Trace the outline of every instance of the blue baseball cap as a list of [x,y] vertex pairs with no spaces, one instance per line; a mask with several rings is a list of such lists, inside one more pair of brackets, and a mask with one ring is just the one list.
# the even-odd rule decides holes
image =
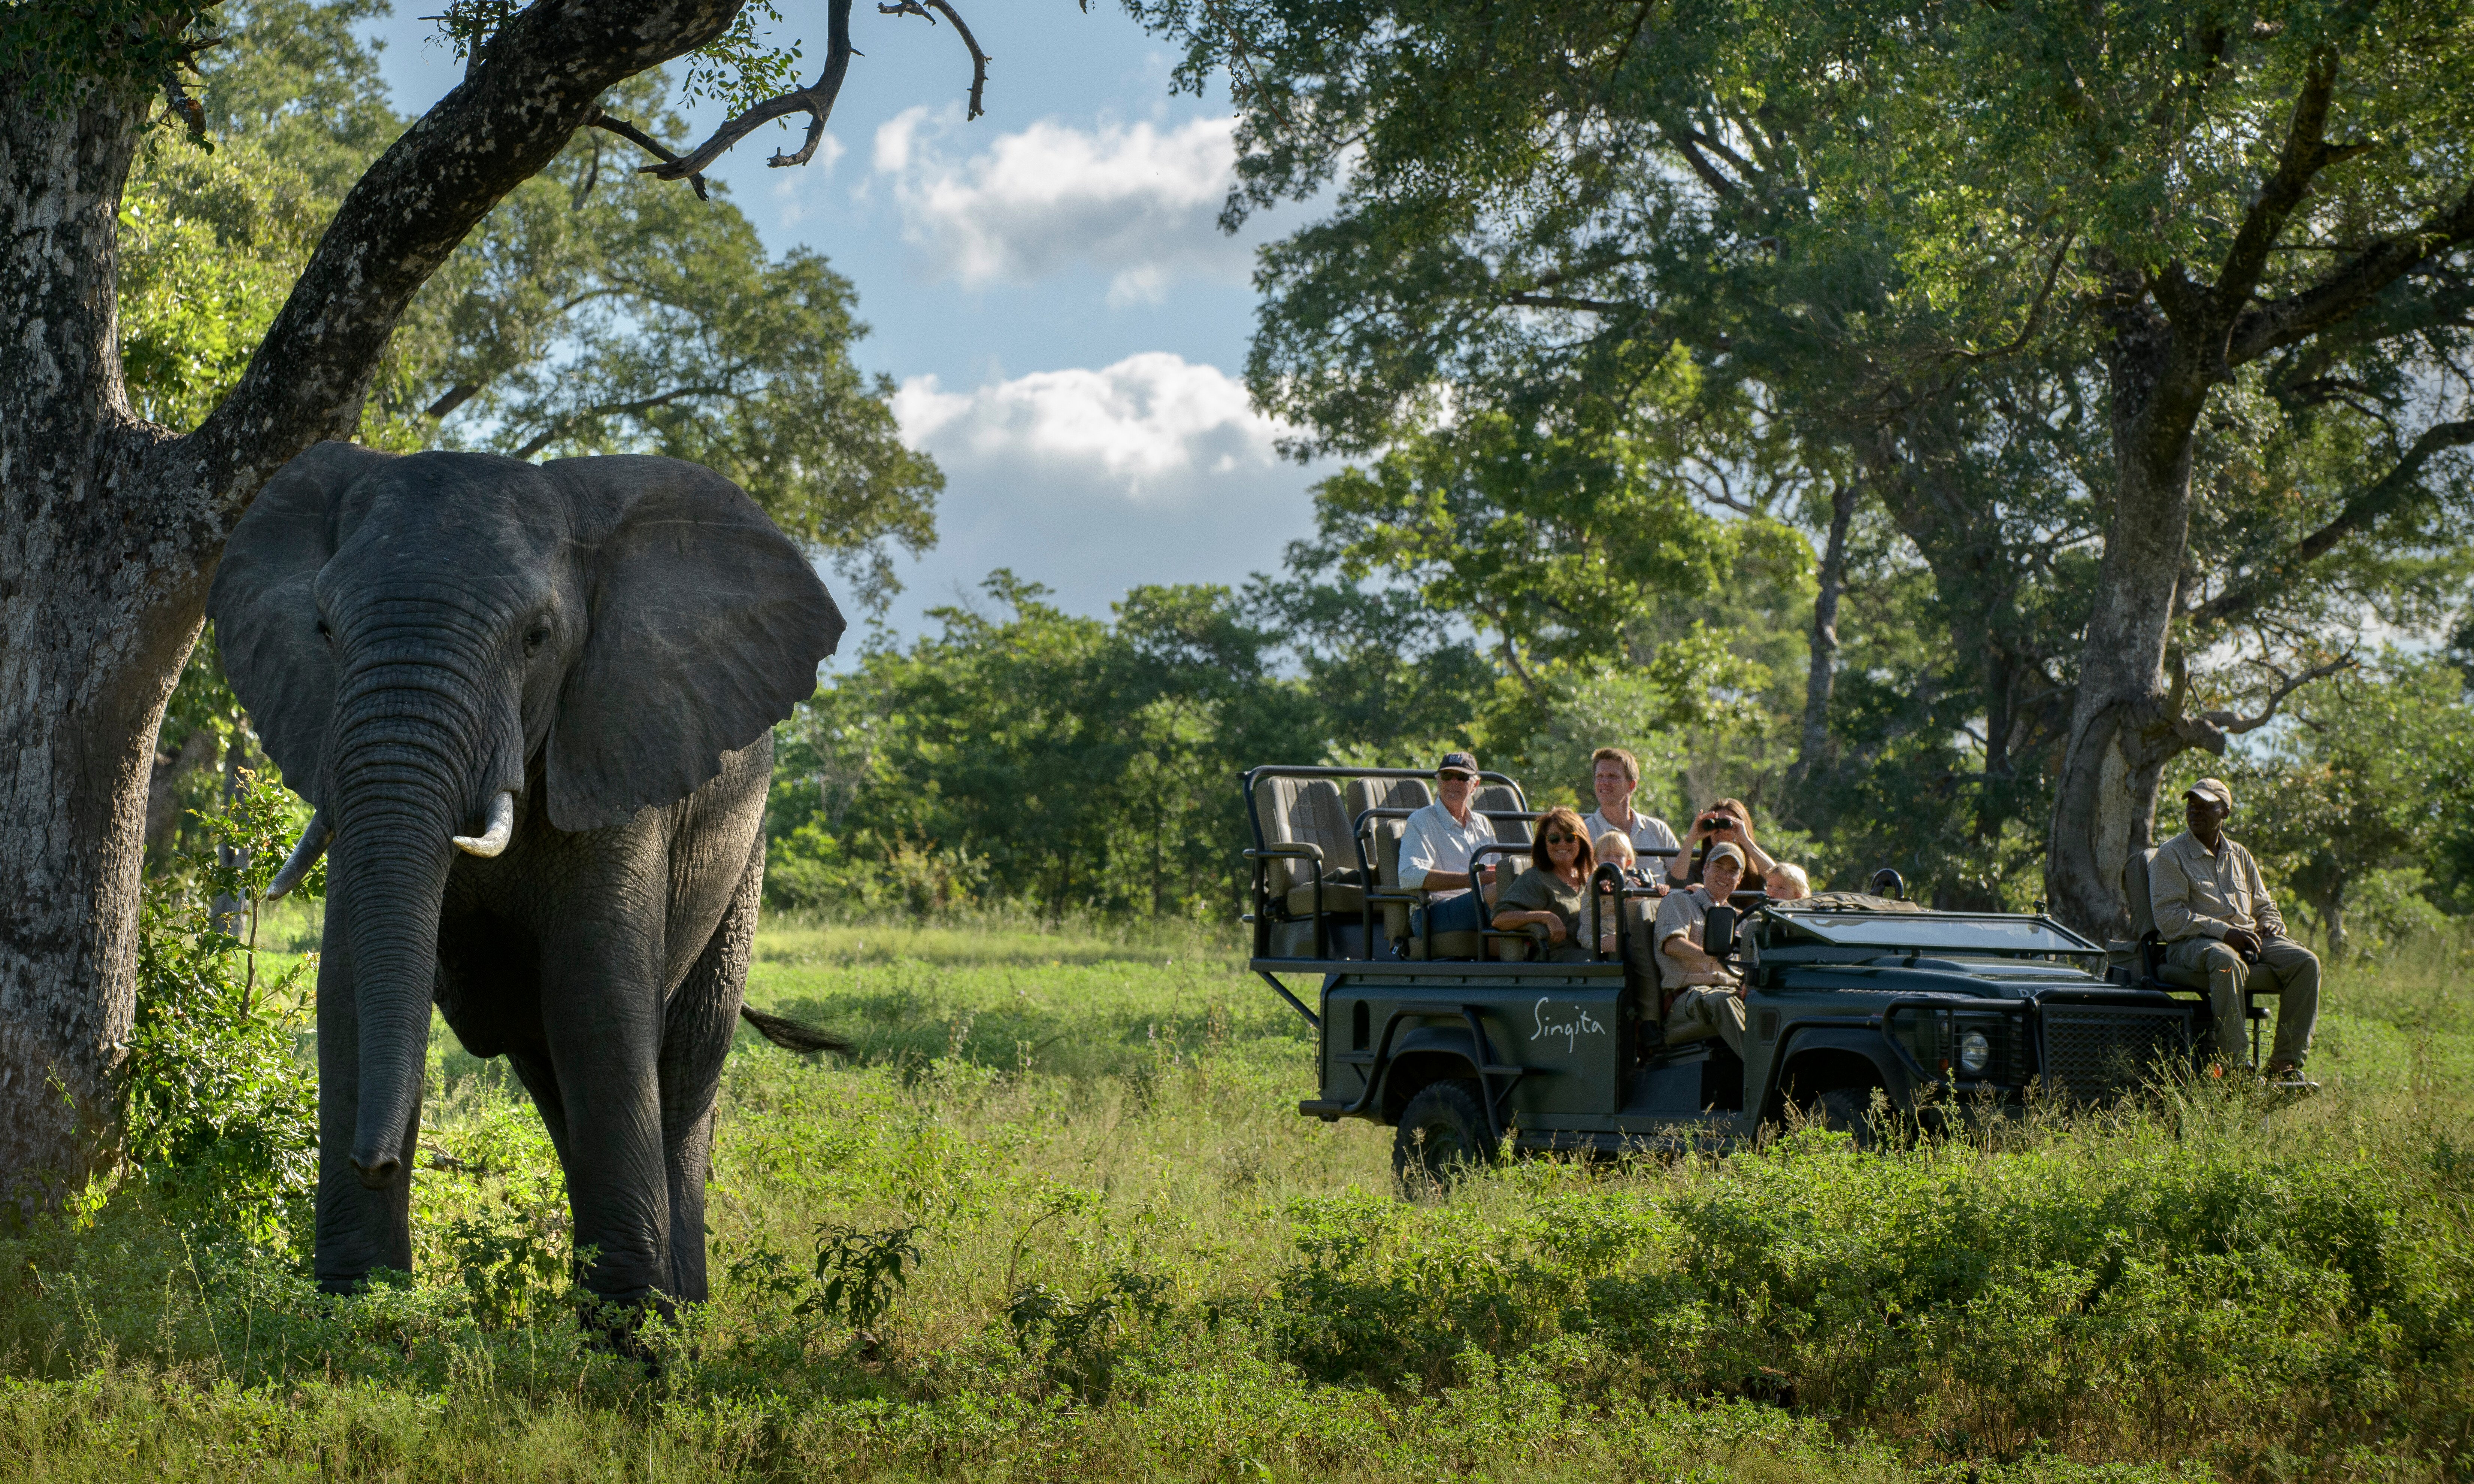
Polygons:
[[1460,774],[1474,778],[1480,771],[1476,758],[1469,752],[1451,752],[1443,755],[1436,769],[1439,776]]

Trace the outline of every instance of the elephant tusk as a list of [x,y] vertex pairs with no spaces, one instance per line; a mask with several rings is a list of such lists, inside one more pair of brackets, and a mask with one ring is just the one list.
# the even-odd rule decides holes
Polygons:
[[323,811],[316,811],[300,839],[265,891],[262,899],[269,901],[279,899],[294,889],[321,858],[332,837],[333,831]]
[[505,850],[511,839],[515,819],[515,800],[512,792],[502,790],[494,798],[485,833],[477,837],[458,835],[452,838],[455,846],[467,853],[485,858],[497,856]]

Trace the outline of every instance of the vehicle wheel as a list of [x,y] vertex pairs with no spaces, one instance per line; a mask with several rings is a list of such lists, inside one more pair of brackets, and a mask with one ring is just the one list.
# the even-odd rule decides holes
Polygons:
[[1468,1169],[1492,1162],[1498,1144],[1489,1132],[1479,1083],[1464,1079],[1432,1083],[1411,1097],[1395,1128],[1394,1161],[1395,1177],[1403,1193],[1414,1196],[1445,1186]]
[[1828,1128],[1844,1131],[1851,1135],[1857,1150],[1870,1150],[1879,1147],[1880,1138],[1872,1105],[1873,1088],[1833,1089],[1822,1093],[1811,1109],[1818,1121]]

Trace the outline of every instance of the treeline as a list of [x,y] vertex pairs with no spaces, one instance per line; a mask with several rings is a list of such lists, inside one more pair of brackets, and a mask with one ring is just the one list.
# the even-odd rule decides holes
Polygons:
[[[1522,779],[1532,800],[1589,806],[1589,755],[1600,744],[1625,745],[1644,761],[1640,805],[1672,821],[1726,793],[1748,800],[1773,852],[1807,863],[1817,883],[1853,888],[1884,864],[1902,870],[1918,897],[1947,907],[2032,908],[2041,893],[2038,790],[1990,785],[1967,766],[1973,740],[1961,716],[1930,728],[1929,670],[1893,662],[1915,631],[1850,626],[1851,666],[1832,714],[1839,745],[1865,766],[1796,779],[1800,688],[1791,565],[1780,567],[1771,592],[1750,591],[1725,627],[1695,618],[1621,672],[1558,668],[1535,690],[1414,598],[1309,580],[1134,588],[1106,620],[1060,612],[1040,586],[1001,570],[972,603],[930,610],[937,630],[904,645],[879,634],[780,730],[768,824],[767,902],[839,917],[1008,908],[1045,915],[1230,917],[1240,909],[1247,831],[1237,776],[1265,761],[1423,767],[1456,745]],[[2235,826],[2302,922],[2334,947],[2370,951],[2474,909],[2474,656],[2448,651],[2386,656],[2295,690],[2265,740],[2221,758],[2196,754],[2168,780],[2169,797],[2204,770],[2227,777],[2241,803]]]

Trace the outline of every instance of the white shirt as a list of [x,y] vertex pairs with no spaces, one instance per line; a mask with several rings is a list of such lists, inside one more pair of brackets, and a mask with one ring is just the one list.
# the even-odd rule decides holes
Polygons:
[[[1681,859],[1679,840],[1663,821],[1633,810],[1630,829],[1620,828],[1609,822],[1602,809],[1589,814],[1582,824],[1593,846],[1599,836],[1610,831],[1627,835],[1637,853],[1642,853],[1642,870],[1654,879],[1665,877],[1672,862]],[[1676,857],[1648,857],[1643,853],[1652,849],[1680,851]]]
[[[1405,822],[1399,855],[1401,885],[1412,890],[1421,889],[1430,871],[1468,874],[1473,850],[1496,840],[1492,821],[1472,807],[1467,825],[1457,820],[1438,802],[1418,809]],[[1463,888],[1436,893],[1438,899],[1458,895]]]

